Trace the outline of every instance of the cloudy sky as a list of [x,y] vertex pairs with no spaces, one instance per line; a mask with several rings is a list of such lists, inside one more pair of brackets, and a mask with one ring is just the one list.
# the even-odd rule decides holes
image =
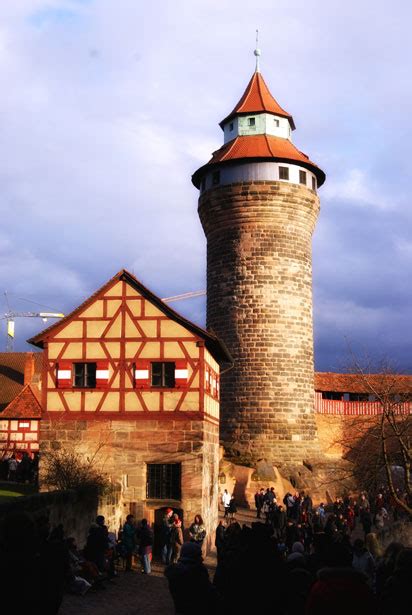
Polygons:
[[[253,3],[242,0],[154,0],[147,4],[137,0],[0,0],[0,312],[7,311],[3,293],[7,289],[11,308],[17,311],[51,308],[68,312],[122,267],[130,269],[141,281],[162,297],[205,287],[205,241],[197,214],[197,193],[189,178],[224,141],[218,123],[237,103],[253,71],[255,28],[260,28],[261,70],[274,96],[295,118],[294,142],[327,172],[327,182],[320,192],[322,208],[314,239],[315,356],[317,370],[339,370],[346,364],[348,343],[355,352],[388,357],[401,369],[412,371],[411,283],[412,249],[411,166],[410,162],[411,118],[412,5],[404,0],[384,1],[324,0],[263,0]],[[16,323],[16,350],[30,349],[25,340],[44,326],[39,319],[19,319]],[[173,305],[202,326],[206,317],[203,297]],[[0,351],[5,348],[5,323],[1,320]]]

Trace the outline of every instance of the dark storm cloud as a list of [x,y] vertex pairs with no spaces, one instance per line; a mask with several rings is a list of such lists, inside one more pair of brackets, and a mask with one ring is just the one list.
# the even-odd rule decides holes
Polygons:
[[[234,107],[253,71],[254,28],[260,27],[263,74],[274,96],[296,119],[294,142],[327,172],[327,182],[320,192],[322,208],[314,240],[314,280],[315,346],[318,368],[335,369],[345,353],[346,338],[355,346],[395,357],[403,367],[410,367],[409,307],[412,301],[408,281],[412,263],[409,144],[411,137],[410,24],[411,10],[406,2],[302,1],[293,2],[262,0],[254,11],[250,3],[214,0],[154,2],[144,8],[133,0],[91,2],[78,0],[5,0],[0,14],[0,207],[0,291],[8,289],[14,309],[27,310],[29,306],[20,296],[67,312],[124,266],[162,297],[205,287],[205,242],[196,211],[197,194],[189,178],[223,142],[218,123]],[[42,326],[37,319],[20,319],[17,330],[17,347],[25,348],[24,340]],[[179,304],[179,310],[203,325],[204,299]]]

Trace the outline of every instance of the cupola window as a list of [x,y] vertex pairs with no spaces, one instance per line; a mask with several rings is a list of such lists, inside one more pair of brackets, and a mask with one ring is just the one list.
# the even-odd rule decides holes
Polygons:
[[274,123],[275,127],[279,127],[279,120],[275,118],[274,121]]
[[299,173],[299,180],[300,184],[306,185],[307,181],[306,180],[307,173],[304,171],[300,170]]
[[289,168],[287,167],[280,166],[279,169],[279,179],[284,180],[289,180]]
[[315,192],[316,190],[316,181],[315,177],[312,177],[312,188]]
[[220,171],[214,171],[212,175],[212,186],[219,185],[220,181]]
[[248,118],[248,126],[251,127],[255,127],[256,123],[255,121],[255,117],[252,117]]
[[233,131],[234,127],[234,126],[233,122],[230,122],[229,127],[229,131]]

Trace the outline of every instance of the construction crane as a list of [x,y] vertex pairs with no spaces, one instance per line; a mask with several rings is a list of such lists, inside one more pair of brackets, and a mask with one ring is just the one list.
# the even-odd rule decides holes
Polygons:
[[[4,314],[0,315],[0,320],[7,320],[7,339],[6,352],[12,352],[14,347],[15,327],[15,318],[40,317],[45,323],[50,318],[63,318],[65,314],[56,312],[17,312],[11,310],[8,299],[7,292],[4,292],[8,310]],[[164,298],[162,300],[166,303],[170,303],[195,297],[207,295],[205,290],[198,290]]]
[[22,312],[12,311],[9,304],[7,292],[4,292],[7,306],[7,310],[4,314],[0,315],[0,320],[7,320],[7,335],[6,352],[12,352],[14,347],[15,327],[15,318],[25,317],[40,317],[45,323],[50,318],[63,318],[65,314],[57,312]]
[[178,295],[173,296],[165,298],[162,298],[162,301],[166,303],[187,299],[200,296],[206,295],[206,291],[204,290],[199,290],[197,291],[192,291]]

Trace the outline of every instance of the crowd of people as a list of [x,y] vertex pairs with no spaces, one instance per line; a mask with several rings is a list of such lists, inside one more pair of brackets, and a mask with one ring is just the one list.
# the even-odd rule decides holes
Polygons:
[[[332,612],[336,615],[355,611],[384,615],[395,612],[409,596],[412,579],[412,550],[394,541],[383,551],[377,532],[393,513],[393,507],[384,489],[374,499],[363,493],[356,499],[349,497],[338,498],[329,506],[314,506],[308,493],[288,493],[279,502],[273,487],[257,491],[255,498],[257,519],[250,526],[241,524],[235,519],[236,512],[227,511],[234,497],[221,494],[225,514],[216,528],[217,567],[212,579],[203,561],[206,527],[199,513],[185,530],[179,513],[170,508],[166,509],[158,531],[160,555],[176,612],[181,615],[214,613],[239,615],[245,611],[245,589],[259,597],[276,592],[270,602],[281,615],[325,615]],[[65,591],[81,595],[104,588],[118,576],[119,565],[126,573],[135,569],[145,575],[151,575],[154,533],[146,518],[136,522],[132,514],[128,515],[117,536],[109,530],[102,515],[98,515],[88,531],[85,548],[79,549],[73,537],[65,536],[62,524],[51,530],[46,518],[33,519],[28,513],[12,513],[3,521],[0,544],[0,587],[3,597],[18,595],[20,587],[28,588],[20,600],[23,612],[27,607],[48,615],[57,614]]]
[[28,483],[36,485],[38,481],[39,454],[37,453],[29,454],[27,451],[22,453],[12,453],[2,458],[0,462],[0,480],[23,483]]
[[[245,588],[256,598],[259,610],[279,612],[284,615],[341,615],[351,612],[386,615],[405,607],[410,601],[410,588],[412,581],[412,549],[394,541],[383,551],[376,533],[394,510],[384,490],[373,499],[363,492],[357,500],[349,497],[337,498],[333,504],[326,507],[322,504],[314,507],[309,493],[287,493],[279,504],[273,487],[257,491],[255,499],[257,520],[250,526],[241,525],[227,514],[219,523],[216,532],[217,567],[212,581],[208,577],[206,568],[202,562],[201,551],[190,545],[185,546],[172,574],[168,574],[169,584],[177,612],[183,615],[191,613],[245,613]],[[229,502],[229,497],[222,493],[222,503]]]

